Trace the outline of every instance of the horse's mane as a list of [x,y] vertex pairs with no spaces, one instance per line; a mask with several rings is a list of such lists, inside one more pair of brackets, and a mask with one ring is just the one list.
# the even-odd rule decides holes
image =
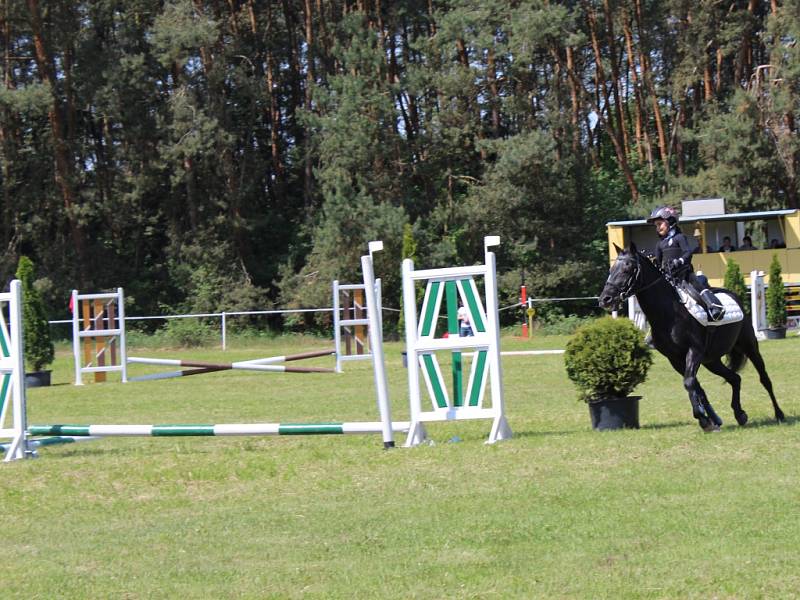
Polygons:
[[636,249],[635,252],[638,256],[638,260],[639,264],[644,264],[648,268],[654,270],[668,285],[672,293],[676,298],[680,298],[676,287],[670,274],[665,271],[655,260],[655,256],[642,250]]

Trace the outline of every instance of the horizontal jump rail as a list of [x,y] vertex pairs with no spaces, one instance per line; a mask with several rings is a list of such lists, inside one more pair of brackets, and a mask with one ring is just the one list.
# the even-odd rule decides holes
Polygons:
[[[106,437],[136,436],[151,437],[225,436],[286,435],[374,434],[382,433],[382,422],[326,422],[324,423],[267,423],[245,424],[173,424],[151,425],[70,425],[66,424],[29,426],[28,433],[35,436]],[[409,422],[392,422],[392,430],[404,432],[409,430]]]
[[[214,363],[202,361],[197,361],[177,359],[161,359],[137,357],[128,357],[128,363],[172,366],[193,367],[205,370],[202,372],[207,372],[225,370],[243,370],[273,372],[300,373],[332,373],[336,371],[330,368],[316,367],[296,367],[279,365],[263,364],[257,364],[247,361],[231,363]],[[200,373],[186,372],[184,370],[183,375],[194,374]]]

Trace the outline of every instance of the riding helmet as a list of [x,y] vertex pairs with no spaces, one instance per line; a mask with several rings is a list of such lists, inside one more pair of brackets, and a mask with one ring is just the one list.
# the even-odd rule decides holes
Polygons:
[[663,219],[667,221],[670,226],[677,224],[678,218],[677,212],[671,207],[665,206],[654,208],[650,216],[647,220],[648,223],[652,224],[658,219]]

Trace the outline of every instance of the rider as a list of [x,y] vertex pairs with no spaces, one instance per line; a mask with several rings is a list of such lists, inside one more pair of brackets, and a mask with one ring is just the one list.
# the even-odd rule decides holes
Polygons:
[[661,268],[671,276],[675,281],[688,282],[698,291],[711,320],[716,321],[724,317],[724,308],[722,304],[710,289],[706,279],[695,275],[691,262],[691,258],[696,246],[691,244],[686,235],[682,233],[677,223],[677,213],[673,208],[666,206],[654,208],[647,222],[655,225],[660,239],[656,247],[656,259]]

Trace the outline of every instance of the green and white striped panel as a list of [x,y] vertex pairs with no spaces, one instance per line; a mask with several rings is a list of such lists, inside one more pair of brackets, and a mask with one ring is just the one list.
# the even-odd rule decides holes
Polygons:
[[4,312],[0,306],[0,430],[4,427],[6,412],[11,396],[11,385],[12,371],[14,367],[11,363],[11,342]]
[[[475,282],[472,276],[460,279],[432,280],[428,282],[423,300],[418,328],[418,336],[420,340],[431,340],[435,338],[443,298],[446,302],[447,330],[449,336],[459,337],[459,326],[457,316],[459,301],[466,307],[475,333],[479,335],[487,333],[487,316]],[[424,381],[435,410],[447,410],[464,406],[481,407],[486,386],[488,365],[487,351],[482,349],[474,351],[466,393],[463,390],[463,356],[462,349],[451,351],[451,362],[452,386],[448,391],[436,353],[432,352],[421,353],[419,359]]]

